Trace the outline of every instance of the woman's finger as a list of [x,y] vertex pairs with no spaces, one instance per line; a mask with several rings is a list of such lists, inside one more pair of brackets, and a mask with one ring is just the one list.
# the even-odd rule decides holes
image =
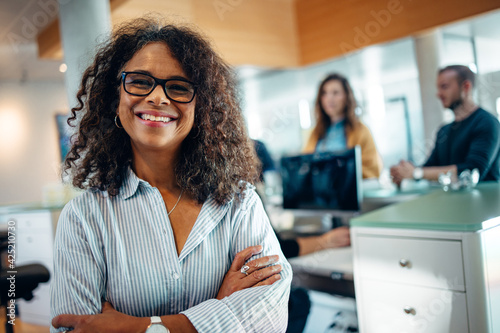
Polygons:
[[280,273],[282,269],[282,265],[272,265],[255,271],[242,279],[243,287],[246,288],[252,287],[259,283],[264,281],[272,276]]
[[262,286],[267,285],[271,285],[280,280],[281,278],[281,276],[278,272],[270,277],[262,281],[261,281],[253,286],[254,287]]
[[249,261],[249,262],[245,264],[250,268],[247,270],[247,274],[249,275],[258,270],[264,267],[266,267],[274,264],[278,262],[279,260],[279,256],[277,255],[270,255],[272,256],[267,256]]
[[253,256],[262,252],[262,247],[261,245],[257,245],[255,246],[251,246],[237,253],[231,265],[230,270],[235,271],[240,271],[241,267],[245,264],[245,262]]

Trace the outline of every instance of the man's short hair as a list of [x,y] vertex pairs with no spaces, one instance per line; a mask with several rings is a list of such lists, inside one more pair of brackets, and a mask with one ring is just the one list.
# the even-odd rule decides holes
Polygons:
[[443,68],[439,70],[439,74],[443,73],[443,72],[451,70],[455,72],[457,75],[458,84],[460,85],[466,80],[470,81],[473,88],[475,85],[475,75],[468,66],[460,65],[451,65]]

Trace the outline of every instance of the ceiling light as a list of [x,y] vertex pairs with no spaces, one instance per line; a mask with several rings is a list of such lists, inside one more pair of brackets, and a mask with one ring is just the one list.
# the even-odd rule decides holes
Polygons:
[[63,63],[59,66],[59,70],[61,73],[65,73],[67,69],[67,65],[64,63]]

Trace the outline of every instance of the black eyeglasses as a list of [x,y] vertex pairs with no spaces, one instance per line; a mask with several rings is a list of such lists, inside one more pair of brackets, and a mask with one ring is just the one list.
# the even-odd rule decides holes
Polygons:
[[190,81],[182,79],[159,79],[148,74],[137,72],[122,72],[122,79],[124,90],[128,93],[135,96],[147,96],[159,85],[163,87],[165,94],[169,99],[179,103],[190,103],[194,98],[196,91],[196,86]]

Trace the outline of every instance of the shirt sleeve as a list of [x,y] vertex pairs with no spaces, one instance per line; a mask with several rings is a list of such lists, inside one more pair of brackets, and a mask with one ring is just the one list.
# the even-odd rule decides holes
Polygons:
[[441,127],[436,135],[435,144],[433,149],[427,160],[422,166],[422,167],[426,167],[439,166],[438,151],[438,142],[439,142],[444,139],[442,139],[442,138],[444,131],[444,127]]
[[492,121],[484,116],[479,124],[470,124],[475,127],[471,132],[471,141],[468,153],[464,162],[457,164],[457,173],[459,174],[466,169],[473,170],[471,169],[478,168],[482,180],[484,178],[494,161],[500,148],[500,125],[497,120]]
[[263,286],[250,288],[239,291],[221,300],[211,299],[201,303],[183,312],[199,332],[286,332],[288,317],[288,302],[292,273],[291,267],[285,258],[280,248],[278,241],[265,212],[262,203],[254,191],[251,191],[249,200],[251,204],[240,209],[233,218],[237,219],[232,242],[232,258],[237,253],[250,246],[261,244],[264,248],[261,254],[252,258],[278,254],[282,266],[281,279],[269,286]]
[[379,178],[382,170],[382,162],[381,158],[378,153],[373,137],[370,131],[366,125],[363,125],[362,135],[360,132],[361,138],[361,145],[362,167],[363,178]]
[[[61,314],[96,314],[101,312],[101,298],[104,294],[104,259],[97,249],[95,241],[87,237],[89,230],[82,222],[82,217],[74,208],[74,200],[66,205],[61,213],[58,223],[54,248],[54,272],[50,287],[50,305],[52,318]],[[63,328],[57,329],[51,327],[51,332],[59,332],[67,330]]]

